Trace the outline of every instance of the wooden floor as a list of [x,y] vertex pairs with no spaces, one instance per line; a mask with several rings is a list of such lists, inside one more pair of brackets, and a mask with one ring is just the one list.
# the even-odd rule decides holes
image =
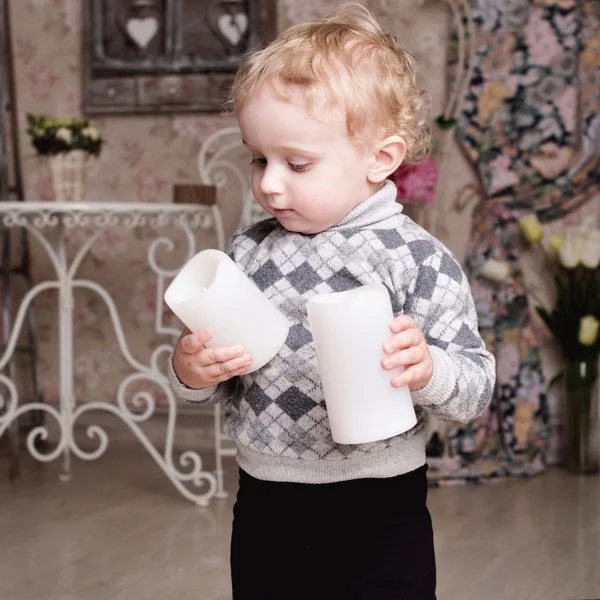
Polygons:
[[[229,600],[228,549],[233,495],[202,510],[182,499],[146,454],[111,451],[93,463],[75,462],[73,479],[66,484],[58,480],[58,463],[44,464],[27,460],[20,481],[0,480],[0,600]],[[430,504],[436,535],[439,600],[543,600],[600,599],[600,478],[579,478],[555,469],[537,478],[482,486],[465,486],[430,490]],[[235,492],[235,467],[232,460],[229,466],[229,488]]]

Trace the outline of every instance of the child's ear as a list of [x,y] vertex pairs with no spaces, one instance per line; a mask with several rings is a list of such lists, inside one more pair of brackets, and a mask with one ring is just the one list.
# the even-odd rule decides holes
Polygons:
[[393,135],[381,140],[375,148],[372,165],[369,171],[368,180],[372,183],[379,183],[383,181],[398,168],[404,159],[406,152],[406,144],[403,138],[397,135]]

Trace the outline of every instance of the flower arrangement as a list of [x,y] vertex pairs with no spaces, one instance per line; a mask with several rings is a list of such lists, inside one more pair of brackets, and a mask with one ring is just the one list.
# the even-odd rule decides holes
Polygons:
[[[536,215],[526,215],[520,219],[519,224],[523,236],[530,244],[539,245],[547,271],[553,275],[555,284],[555,299],[553,308],[548,308],[540,302],[536,310],[558,343],[565,358],[580,360],[597,359],[600,355],[600,273],[600,231],[587,222],[582,225],[567,228],[564,233],[549,236],[544,246],[545,233]],[[482,266],[479,274],[494,283],[501,283],[511,278],[513,273],[509,263],[496,259],[487,259]]]
[[[597,448],[594,442],[597,402],[594,391],[598,376],[598,362],[600,351],[600,231],[589,222],[567,228],[563,235],[551,235],[545,240],[545,233],[536,215],[527,215],[519,220],[520,231],[527,242],[541,251],[545,270],[554,278],[554,298],[550,308],[532,294],[536,311],[559,346],[565,368],[551,381],[550,386],[561,379],[566,378],[566,393],[564,405],[564,465],[578,473],[596,473],[600,462]],[[480,274],[491,281],[501,283],[511,278],[513,274],[509,265],[502,261],[490,259],[483,264]]]
[[555,287],[555,298],[554,307],[550,309],[541,306],[535,307],[538,313],[560,346],[564,359],[580,361],[591,360],[597,361],[600,354],[600,338],[599,334],[600,322],[600,230],[593,227],[591,223],[566,228],[564,235],[553,235],[548,238],[546,247],[541,244],[544,237],[542,226],[534,215],[528,215],[520,220],[521,231],[528,242],[540,245],[547,267],[554,277]]
[[398,197],[400,201],[405,201],[422,203],[427,204],[435,202],[436,193],[436,186],[438,178],[438,167],[434,157],[430,157],[417,164],[407,165],[403,164],[389,177],[395,184],[398,191]]
[[105,142],[96,128],[91,125],[87,119],[67,118],[55,118],[57,119],[27,114],[27,132],[31,138],[32,144],[38,153],[43,156],[52,156],[76,150],[80,150],[88,154],[96,157],[100,154],[102,147]]

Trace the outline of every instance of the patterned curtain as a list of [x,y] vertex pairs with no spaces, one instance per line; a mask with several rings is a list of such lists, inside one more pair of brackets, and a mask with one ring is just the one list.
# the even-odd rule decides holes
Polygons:
[[531,326],[530,309],[520,274],[502,284],[492,284],[477,276],[483,262],[492,257],[519,267],[519,244],[518,217],[534,211],[543,223],[561,218],[600,192],[600,33],[597,0],[473,0],[476,60],[467,101],[460,118],[458,134],[479,175],[486,198],[475,210],[466,265],[479,315],[481,333],[497,360],[497,385],[491,406],[472,426],[451,428],[444,458],[430,456],[430,477],[434,484],[488,479],[514,475],[532,475],[544,471],[549,440],[549,420],[546,391],[536,339]]

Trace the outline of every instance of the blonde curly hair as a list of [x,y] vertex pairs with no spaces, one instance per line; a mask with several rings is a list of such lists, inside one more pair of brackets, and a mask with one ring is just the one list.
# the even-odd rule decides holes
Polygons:
[[417,79],[417,63],[411,55],[397,45],[395,39],[383,28],[366,8],[357,4],[344,4],[329,16],[289,28],[263,49],[249,53],[236,74],[227,105],[229,112],[239,112],[254,94],[267,85],[279,84],[275,89],[285,97],[285,86],[299,87],[305,91],[309,106],[314,107],[317,102],[344,107],[349,137],[360,143],[373,135],[382,138],[392,135],[400,135],[406,143],[405,162],[416,163],[426,157],[430,150],[431,131],[427,116],[430,97],[419,86]]

